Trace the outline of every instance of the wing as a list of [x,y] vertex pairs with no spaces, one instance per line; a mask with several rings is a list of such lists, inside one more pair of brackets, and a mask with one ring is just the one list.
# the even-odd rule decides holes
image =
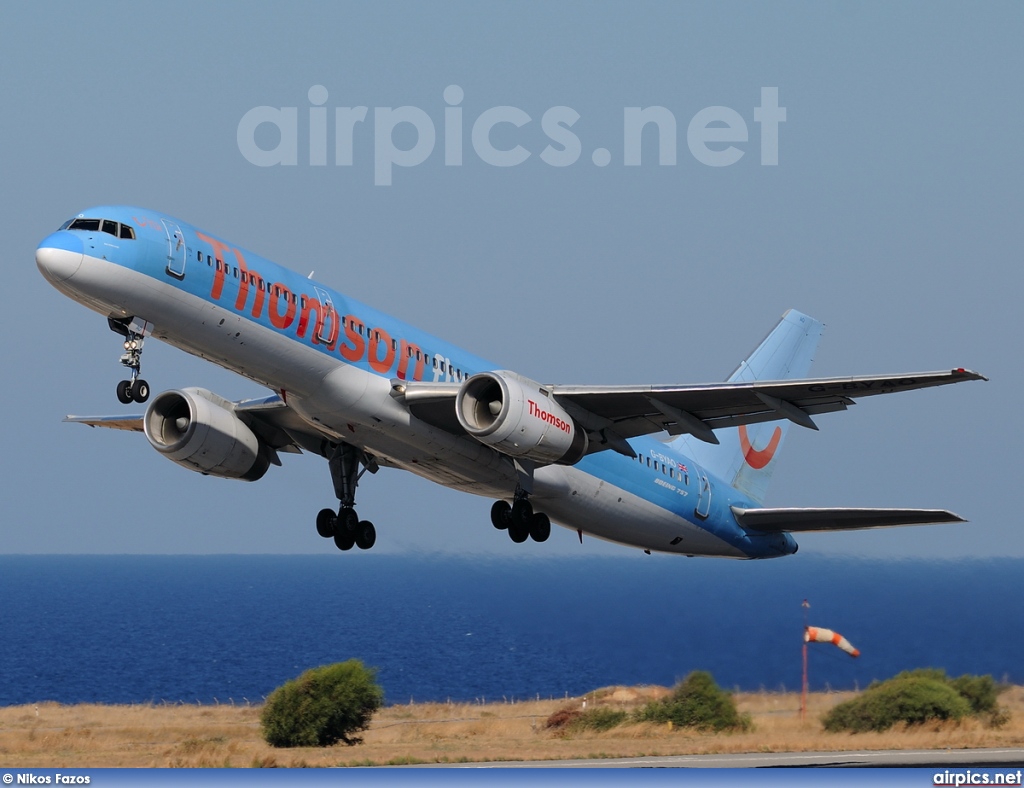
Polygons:
[[963,518],[947,510],[933,509],[825,508],[755,508],[747,509],[733,506],[732,510],[738,523],[744,528],[769,533],[850,530],[911,525],[966,522]]
[[[709,443],[717,443],[713,429],[784,419],[817,430],[811,417],[818,414],[844,410],[858,398],[956,383],[968,380],[988,380],[980,374],[960,368],[946,371],[863,377],[826,378],[774,381],[744,381],[684,386],[544,386],[589,434],[593,450],[613,449],[632,456],[625,439],[665,431],[672,435],[688,433]],[[455,401],[460,387],[449,383],[440,384],[395,380],[392,388],[417,418],[457,434],[463,433],[455,412]]]
[[[234,413],[268,446],[278,452],[299,453],[304,449],[319,454],[323,436],[308,425],[276,394],[265,398],[245,400],[235,403]],[[65,422],[84,424],[89,426],[139,432],[144,432],[143,415],[117,416],[80,416],[70,415],[64,418]]]

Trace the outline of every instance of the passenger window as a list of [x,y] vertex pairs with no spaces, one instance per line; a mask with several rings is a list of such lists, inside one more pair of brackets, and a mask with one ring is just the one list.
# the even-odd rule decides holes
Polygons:
[[303,295],[300,300],[301,302],[301,308],[304,309],[306,308],[306,297],[307,296]]
[[201,263],[203,259],[203,255],[201,251],[197,250],[197,261]]
[[398,342],[396,339],[392,339],[392,343],[391,341],[393,351],[397,351],[398,349]]
[[119,236],[118,235],[118,223],[114,221],[108,220],[103,220],[102,225],[102,231],[115,237]]
[[237,267],[233,267],[233,274],[234,278],[238,279],[239,277],[239,271]]

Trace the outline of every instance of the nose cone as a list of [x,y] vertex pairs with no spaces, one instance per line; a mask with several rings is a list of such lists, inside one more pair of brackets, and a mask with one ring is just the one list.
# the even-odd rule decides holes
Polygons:
[[84,254],[84,245],[82,239],[76,234],[65,231],[60,231],[49,236],[41,242],[36,251],[36,264],[46,279],[55,284],[68,280],[77,272],[83,260]]

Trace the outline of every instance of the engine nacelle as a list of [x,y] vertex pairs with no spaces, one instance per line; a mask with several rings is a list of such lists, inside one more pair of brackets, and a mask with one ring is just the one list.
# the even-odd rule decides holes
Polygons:
[[463,428],[473,437],[505,454],[544,463],[575,464],[586,454],[588,447],[587,434],[558,403],[535,382],[508,371],[479,373],[469,378],[461,387],[456,400],[457,417]]
[[147,408],[143,421],[145,435],[154,448],[169,459],[190,470],[210,475],[254,481],[259,479],[267,472],[270,462],[270,452],[234,412],[232,403],[204,389],[187,388],[166,391],[155,397]]

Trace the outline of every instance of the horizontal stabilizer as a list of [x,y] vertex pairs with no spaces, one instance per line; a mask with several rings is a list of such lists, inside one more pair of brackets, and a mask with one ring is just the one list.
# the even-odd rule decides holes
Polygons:
[[85,424],[92,427],[99,427],[122,430],[143,432],[143,415],[125,416],[100,416],[92,417],[68,415],[63,420],[64,422]]
[[752,530],[771,533],[786,532],[803,532],[864,529],[912,525],[966,522],[963,518],[947,510],[937,509],[834,508],[744,508],[733,506],[732,510],[739,525]]

